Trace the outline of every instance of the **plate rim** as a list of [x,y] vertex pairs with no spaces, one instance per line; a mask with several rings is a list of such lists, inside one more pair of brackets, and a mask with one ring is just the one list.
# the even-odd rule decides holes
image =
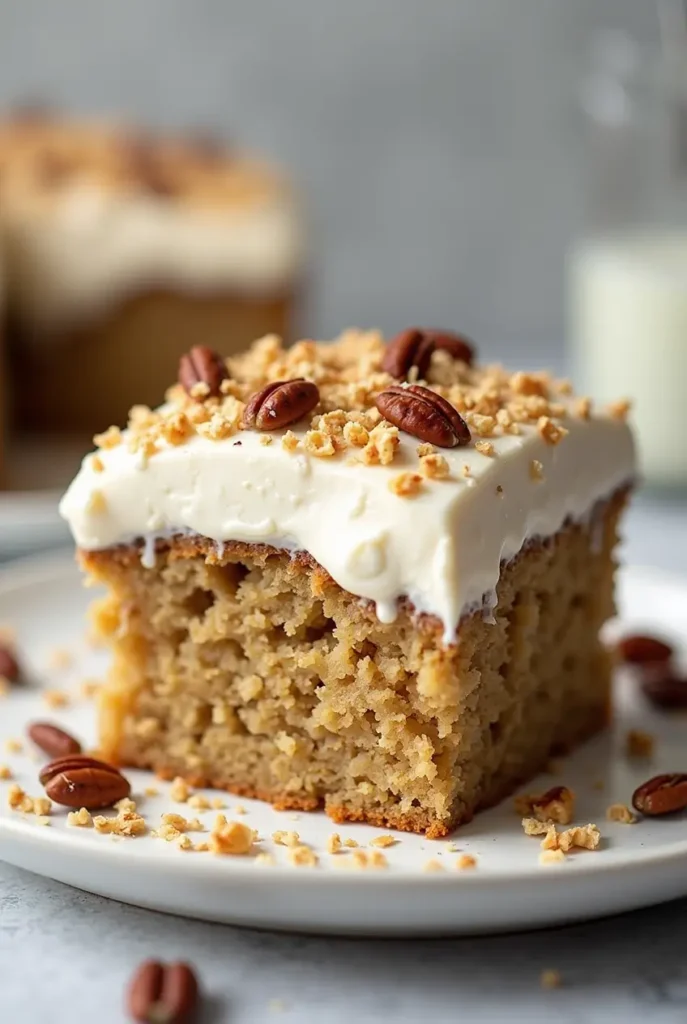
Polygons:
[[[410,881],[436,887],[460,884],[475,889],[532,881],[560,885],[565,875],[571,879],[615,873],[649,870],[672,865],[687,857],[687,837],[639,855],[636,850],[628,860],[627,851],[608,849],[604,858],[588,858],[582,853],[544,871],[535,859],[529,864],[507,869],[489,868],[474,872],[421,873],[417,868],[400,866],[389,872],[306,871],[298,874],[310,887],[383,886],[387,888]],[[0,598],[17,590],[53,583],[78,572],[73,549],[63,548],[18,558],[0,566]],[[36,829],[33,822],[1,817],[0,830],[41,848],[58,846],[61,853],[77,846],[82,852],[86,849],[79,836],[56,830]],[[687,579],[679,574],[653,567],[621,566],[618,575],[646,585],[675,589],[687,600]],[[205,878],[239,881],[247,874],[253,878],[258,867],[251,858],[233,858],[227,863],[220,857],[197,862]],[[170,860],[169,865],[160,857],[150,858],[137,854],[133,848],[137,868],[144,870],[164,870],[179,878],[188,877],[188,868],[182,868],[183,861]],[[294,868],[276,863],[260,875],[263,886],[280,887],[286,879],[294,884]],[[121,846],[103,845],[97,849],[101,860],[121,863]],[[326,817],[323,811],[311,812]]]

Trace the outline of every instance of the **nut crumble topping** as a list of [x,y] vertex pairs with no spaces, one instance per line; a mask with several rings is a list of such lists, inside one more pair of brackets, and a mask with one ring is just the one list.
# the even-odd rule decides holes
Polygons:
[[211,852],[218,855],[245,855],[251,852],[257,835],[253,829],[242,823],[234,821],[228,821],[221,813],[216,820],[211,833],[208,846]]
[[628,731],[626,737],[625,748],[627,756],[632,759],[649,758],[653,756],[655,744],[655,737],[651,734],[642,730],[633,729]]
[[469,854],[463,854],[456,860],[456,867],[460,870],[471,870],[477,867],[477,858]]
[[[315,385],[320,397],[302,441],[289,429],[282,435],[281,444],[289,452],[301,449],[317,458],[331,458],[345,449],[357,451],[356,460],[370,466],[392,464],[399,446],[399,429],[383,419],[374,402],[380,394],[399,380],[383,369],[386,344],[378,331],[347,330],[331,343],[304,340],[287,349],[274,334],[258,340],[244,353],[220,362],[228,375],[215,389],[200,379],[188,389],[178,383],[167,389],[167,404],[158,410],[136,405],[130,412],[127,443],[132,451],[140,453],[144,463],[167,445],[180,445],[196,433],[216,441],[230,437],[239,430],[250,399],[267,386],[300,378]],[[560,421],[571,415],[587,419],[592,406],[587,398],[572,398],[568,407],[560,402],[561,396],[571,396],[570,382],[554,380],[548,373],[510,373],[501,367],[465,362],[439,349],[433,352],[421,383],[449,403],[462,415],[476,439],[474,448],[488,457],[496,453],[492,442],[484,439],[507,434],[519,434],[523,426],[535,426],[546,443],[557,445],[568,432]],[[93,438],[101,452],[122,444],[122,434],[116,426]],[[423,476],[442,480],[447,474],[441,461],[422,462]],[[416,448],[421,461],[435,456],[434,446],[425,442]],[[610,416],[623,418],[628,403],[615,403],[607,410]],[[274,443],[269,434],[261,435],[260,444]],[[105,464],[97,453],[98,471]]]
[[542,795],[526,794],[515,798],[515,806],[517,813],[526,817],[530,816],[541,822],[556,822],[560,824],[569,824],[574,816],[575,798],[574,793],[565,786],[555,786]]
[[391,480],[389,486],[393,493],[400,497],[409,498],[415,497],[419,494],[423,484],[423,477],[419,474],[411,472],[403,472]]
[[625,804],[617,803],[609,806],[606,811],[606,816],[607,820],[623,824],[633,824],[637,822],[637,817]]

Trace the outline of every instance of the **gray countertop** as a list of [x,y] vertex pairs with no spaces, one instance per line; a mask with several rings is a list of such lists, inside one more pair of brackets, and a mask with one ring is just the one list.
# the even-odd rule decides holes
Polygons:
[[[687,1018],[687,900],[599,922],[532,934],[474,939],[403,941],[340,940],[260,933],[168,917],[94,897],[0,864],[0,1021],[4,1024],[116,1024],[125,1020],[122,1008],[122,989],[132,969],[143,957],[186,958],[197,963],[208,998],[203,1021],[237,1024],[288,1021],[346,1024],[387,1020],[400,1024],[423,1021],[532,1021],[556,1019],[561,1022],[684,1022]],[[637,502],[628,519],[625,556],[632,563],[657,566],[687,575],[687,506],[643,499]],[[550,968],[560,970],[564,984],[553,992],[539,989],[540,971]]]

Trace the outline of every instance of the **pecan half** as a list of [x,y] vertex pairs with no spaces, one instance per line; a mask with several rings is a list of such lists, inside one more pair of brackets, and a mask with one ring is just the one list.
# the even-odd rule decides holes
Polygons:
[[681,773],[670,773],[656,776],[648,780],[636,789],[632,798],[632,802],[635,809],[648,816],[659,816],[677,812],[687,808],[687,774]]
[[[221,392],[221,382],[229,376],[223,359],[218,353],[206,346],[195,346],[187,353],[182,356],[180,361],[178,380],[188,394],[201,400],[209,396],[218,396]],[[200,384],[205,385],[207,389],[204,394],[192,395],[193,390]]]
[[469,428],[456,409],[442,397],[429,389],[418,385],[411,385],[407,387],[392,385],[377,396],[375,404],[385,418],[400,429],[426,442],[440,447],[449,448],[468,444],[471,439]]
[[244,412],[243,421],[244,427],[253,428],[263,431],[276,430],[291,424],[305,416],[313,410],[319,401],[319,390],[315,384],[302,378],[292,380],[272,382],[251,397]]
[[27,732],[32,742],[52,758],[58,758],[81,753],[81,745],[78,740],[64,730],[48,722],[33,722],[28,727]]
[[646,674],[642,677],[641,688],[646,698],[655,706],[662,709],[676,709],[687,708],[687,677],[677,675],[669,670],[663,671],[657,666],[656,671],[652,671],[650,666],[645,666],[644,670]]
[[127,992],[127,1007],[132,1020],[141,1024],[153,1024],[158,1021],[167,1024],[190,1024],[191,1015],[198,1005],[198,984],[196,976],[190,965],[183,963],[164,964],[154,960],[148,960],[141,964],[133,976]]
[[658,663],[667,661],[673,656],[673,650],[671,646],[662,640],[654,636],[641,634],[635,634],[622,638],[618,644],[618,652],[620,657],[626,664],[643,665],[651,663]]
[[19,678],[21,674],[19,664],[13,651],[10,647],[4,644],[0,644],[0,676],[10,682],[16,682]]
[[411,368],[416,367],[418,378],[424,379],[431,362],[432,353],[439,350],[446,351],[455,359],[471,364],[474,357],[473,347],[463,338],[450,332],[433,329],[425,329],[413,327],[402,331],[391,340],[386,348],[382,363],[382,369],[394,377],[401,379],[407,378]]
[[70,755],[53,760],[40,771],[39,780],[44,787],[49,798],[59,805],[77,808],[84,807],[90,810],[108,807],[130,795],[131,788],[127,779],[114,767],[96,759],[81,755]]

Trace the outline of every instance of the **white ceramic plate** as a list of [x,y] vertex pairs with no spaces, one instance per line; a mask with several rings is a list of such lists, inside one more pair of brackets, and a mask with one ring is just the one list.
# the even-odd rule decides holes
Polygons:
[[[346,934],[471,934],[551,925],[615,913],[687,895],[687,817],[643,821],[630,827],[605,821],[605,808],[614,801],[628,803],[636,785],[658,771],[687,769],[687,718],[653,715],[638,701],[628,678],[618,684],[617,721],[614,733],[594,740],[566,761],[557,777],[544,776],[527,787],[531,792],[564,782],[578,793],[578,822],[597,822],[604,838],[599,851],[570,854],[561,865],[543,867],[538,864],[539,841],[524,835],[510,799],[461,828],[449,843],[398,833],[398,843],[386,850],[388,869],[360,871],[347,866],[352,854],[327,855],[326,838],[335,830],[365,846],[381,831],[360,825],[334,827],[323,814],[290,814],[253,801],[241,801],[246,813],[239,819],[257,829],[262,840],[259,848],[274,855],[273,867],[249,857],[216,857],[208,853],[182,852],[174,844],[147,836],[123,840],[66,825],[65,814],[56,807],[49,828],[6,807],[7,782],[0,783],[0,859],[73,886],[144,907],[222,922],[288,930]],[[79,684],[87,677],[102,675],[106,658],[86,643],[83,614],[92,593],[83,589],[72,563],[63,559],[17,565],[0,574],[0,621],[14,624],[34,682],[14,690],[2,702],[0,722],[0,760],[10,765],[16,780],[30,795],[38,795],[38,757],[27,742],[20,754],[1,750],[7,740],[22,737],[28,720],[45,717],[62,724],[88,744],[94,740],[94,704],[79,696]],[[687,583],[638,569],[623,573],[620,591],[624,627],[653,627],[676,637],[687,637]],[[163,811],[178,811],[211,824],[218,810],[197,812],[170,801],[167,784],[157,784],[161,795],[140,798],[139,808],[154,828]],[[274,830],[296,830],[320,857],[318,867],[296,867],[289,863],[287,850],[272,843]],[[623,753],[624,735],[631,725],[648,730],[657,736],[657,751],[651,764],[629,764]],[[69,707],[48,710],[40,692],[47,687],[74,694]],[[69,648],[75,659],[71,666],[49,667],[54,647]],[[155,781],[147,772],[130,772],[135,796]],[[454,865],[462,852],[478,858],[475,870],[459,871]],[[237,817],[238,799],[224,795],[227,817]],[[440,872],[425,871],[430,858],[443,866]]]

